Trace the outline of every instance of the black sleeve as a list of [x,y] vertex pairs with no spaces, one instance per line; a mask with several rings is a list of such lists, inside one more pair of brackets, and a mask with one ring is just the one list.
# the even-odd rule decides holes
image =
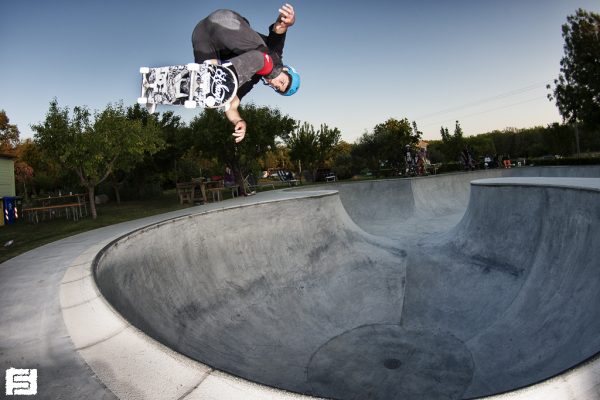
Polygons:
[[283,53],[283,49],[285,44],[286,33],[280,34],[275,33],[273,30],[274,23],[269,28],[269,36],[265,38],[265,42],[269,49],[273,52],[282,57]]
[[257,75],[256,75],[249,81],[248,81],[242,85],[238,88],[237,96],[238,96],[240,100],[248,93],[249,93],[256,84],[260,81],[261,77]]

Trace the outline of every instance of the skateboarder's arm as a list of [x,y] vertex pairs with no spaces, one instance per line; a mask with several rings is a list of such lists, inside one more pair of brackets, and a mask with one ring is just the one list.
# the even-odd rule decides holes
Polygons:
[[276,22],[269,27],[269,33],[268,37],[262,37],[272,53],[282,57],[286,36],[287,29],[295,23],[295,15],[293,7],[291,5],[287,4],[280,9],[280,14]]
[[230,108],[225,112],[226,116],[230,122],[234,125],[234,131],[233,135],[235,138],[235,142],[237,143],[241,142],[244,138],[246,133],[246,122],[242,119],[238,109],[240,104],[240,100],[238,96],[233,98],[230,104]]

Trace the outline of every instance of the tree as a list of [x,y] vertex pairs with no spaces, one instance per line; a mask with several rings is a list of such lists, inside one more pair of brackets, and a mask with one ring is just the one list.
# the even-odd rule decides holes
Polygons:
[[378,171],[383,167],[398,170],[402,170],[405,162],[405,145],[416,146],[421,138],[422,132],[419,131],[415,122],[411,123],[405,118],[401,120],[391,118],[384,122],[375,126],[372,133],[365,133],[358,141],[353,151],[353,157],[360,166],[365,166],[373,171]]
[[70,171],[66,171],[62,168],[57,160],[53,159],[46,154],[36,142],[28,138],[20,143],[16,150],[18,161],[22,162],[31,167],[32,176],[30,181],[24,177],[27,184],[27,193],[30,192],[35,195],[47,190],[53,190],[60,186],[59,182],[70,182],[76,179],[74,172]]
[[352,150],[351,154],[354,166],[359,172],[363,172],[364,170],[377,171],[380,167],[380,159],[378,143],[376,142],[375,137],[372,133],[366,132],[357,140],[356,144]]
[[14,165],[15,177],[16,182],[21,186],[22,192],[26,203],[29,202],[29,188],[33,180],[33,168],[23,161],[17,158]]
[[560,75],[554,82],[555,86],[553,93],[548,96],[550,100],[554,99],[561,115],[566,122],[574,124],[582,123],[589,126],[598,126],[600,122],[600,14],[588,12],[579,8],[576,13],[567,17],[567,23],[562,26],[562,35],[565,41],[564,48],[565,54],[560,63]]
[[267,171],[273,169],[282,169],[286,170],[293,169],[293,163],[290,157],[289,152],[289,148],[283,143],[278,143],[275,148],[269,150],[259,161],[259,166],[262,171]]
[[[141,128],[138,133],[140,135],[136,138],[126,135],[122,137],[123,141],[122,146],[134,146],[130,151],[123,152],[115,161],[110,174],[111,179],[111,183],[115,192],[117,203],[121,203],[121,195],[120,190],[131,172],[138,165],[142,163],[146,156],[151,156],[163,149],[165,145],[164,141],[160,135],[160,130],[159,123],[156,115],[150,113],[138,104],[133,105],[126,110],[125,118],[129,121],[135,122],[141,124]],[[144,146],[138,146],[135,141],[145,143]],[[133,139],[134,141],[128,144],[124,141]],[[118,118],[122,119],[123,115]]]
[[82,186],[87,189],[90,200],[90,208],[93,219],[97,219],[97,211],[95,205],[95,187],[106,179],[112,172],[121,159],[127,159],[133,162],[141,154],[154,152],[158,149],[157,141],[153,140],[154,130],[145,130],[140,121],[128,120],[122,105],[108,105],[104,111],[95,113],[93,124],[91,120],[91,115],[86,107],[75,107],[71,116],[68,108],[60,108],[56,99],[50,103],[49,110],[43,123],[31,127],[35,133],[35,139],[45,153],[76,173]]
[[20,133],[16,125],[10,124],[9,118],[4,110],[0,110],[0,151],[8,151],[14,149],[19,143],[19,137]]
[[485,156],[487,155],[492,156],[496,154],[496,150],[492,139],[486,136],[482,135],[477,135],[465,139],[466,144],[469,148],[473,150],[473,155]]
[[160,181],[173,186],[182,180],[188,180],[201,175],[202,151],[195,146],[191,131],[181,119],[181,117],[176,115],[173,112],[169,111],[163,113],[159,121],[161,136],[165,143],[165,147],[142,165],[145,169],[145,173],[151,170],[151,174],[159,177]]
[[333,151],[332,162],[332,169],[338,179],[346,179],[351,178],[354,174],[360,172],[354,166],[352,160],[352,152],[354,145],[341,140],[335,147]]
[[329,128],[326,124],[322,124],[317,131],[311,124],[304,122],[303,124],[299,124],[295,130],[289,137],[286,143],[290,151],[290,156],[293,161],[299,161],[301,166],[300,171],[300,176],[302,177],[301,167],[310,171],[313,181],[317,178],[317,172],[319,167],[324,166],[325,162],[330,158],[335,147],[338,143],[341,137],[341,133],[338,128]]
[[376,125],[373,131],[375,138],[379,148],[380,160],[389,168],[393,168],[399,170],[404,169],[405,159],[405,146],[408,145],[412,147],[416,146],[421,138],[422,133],[417,128],[416,121],[411,125],[407,119],[397,120],[392,118],[381,124]]
[[305,121],[303,124],[298,123],[297,127],[290,135],[286,143],[289,150],[289,155],[292,161],[297,162],[301,180],[303,174],[302,169],[309,171],[313,181],[315,180],[320,160],[320,132],[315,130],[314,126]]
[[315,180],[314,172],[316,172],[316,166],[318,162],[318,147],[319,143],[318,139],[318,135],[313,126],[307,122],[302,123],[304,124],[299,124],[295,130],[290,135],[286,142],[286,144],[289,149],[289,155],[292,160],[300,163],[300,177],[302,180],[302,168],[308,169]]
[[440,130],[440,134],[443,141],[447,141],[446,142],[450,140],[451,136],[447,127],[443,127],[443,125]]
[[454,137],[458,139],[462,139],[464,137],[464,133],[461,126],[460,125],[459,121],[456,121],[455,125],[454,136]]
[[232,135],[233,130],[231,124],[224,116],[222,112],[214,109],[206,109],[189,123],[194,145],[208,157],[214,157],[223,167],[227,166],[231,168],[236,179],[236,183],[242,187],[244,177],[249,173],[255,171],[259,168],[258,160],[262,158],[268,151],[275,148],[277,138],[286,139],[294,127],[295,123],[290,117],[282,115],[278,109],[267,107],[260,107],[253,104],[241,106],[240,111],[247,123],[248,128],[245,139],[237,145],[234,141]]
[[157,114],[150,114],[145,107],[141,107],[137,104],[127,109],[127,118],[131,120],[140,120],[145,127],[149,119],[153,119],[160,129],[159,135],[163,145],[159,151],[152,155],[148,155],[131,173],[134,177],[136,182],[143,182],[147,180],[158,180],[162,183],[168,182],[173,184],[178,181],[177,165],[180,159],[192,145],[191,135],[182,121],[180,116],[174,115],[172,111],[167,111],[161,114],[159,118]]
[[450,135],[448,128],[441,127],[442,146],[441,151],[444,156],[446,162],[450,161],[454,161],[458,159],[461,152],[465,145],[465,142],[463,136],[463,131],[460,125],[459,121],[456,121],[453,135]]
[[[323,166],[331,158],[334,152],[336,147],[340,141],[341,137],[341,131],[337,128],[332,129],[326,124],[321,124],[320,128],[318,132],[318,139],[317,156],[319,165],[316,167]],[[313,175],[316,179],[316,169]]]

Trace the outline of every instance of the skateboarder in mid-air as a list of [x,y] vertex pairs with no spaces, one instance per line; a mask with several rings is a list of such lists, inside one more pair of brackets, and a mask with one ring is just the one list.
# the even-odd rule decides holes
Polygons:
[[279,11],[279,15],[275,23],[270,26],[268,36],[260,34],[253,30],[247,20],[236,12],[229,10],[218,10],[212,13],[196,25],[192,35],[195,63],[226,61],[231,62],[237,76],[239,84],[237,95],[231,102],[231,106],[225,113],[229,121],[235,126],[233,135],[237,144],[244,139],[247,127],[238,110],[241,98],[245,95],[262,79],[264,83],[270,86],[281,95],[290,96],[298,90],[300,83],[300,75],[291,67],[282,63],[282,55],[287,29],[295,23],[295,15],[293,7],[289,4],[285,4]]

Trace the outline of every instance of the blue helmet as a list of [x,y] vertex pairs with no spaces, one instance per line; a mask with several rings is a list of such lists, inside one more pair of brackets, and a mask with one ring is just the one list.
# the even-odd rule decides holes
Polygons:
[[284,96],[290,96],[296,93],[298,90],[300,86],[300,76],[293,67],[292,67],[288,65],[284,65],[284,66],[288,70],[283,72],[286,72],[290,78],[290,83],[286,91],[280,94]]

